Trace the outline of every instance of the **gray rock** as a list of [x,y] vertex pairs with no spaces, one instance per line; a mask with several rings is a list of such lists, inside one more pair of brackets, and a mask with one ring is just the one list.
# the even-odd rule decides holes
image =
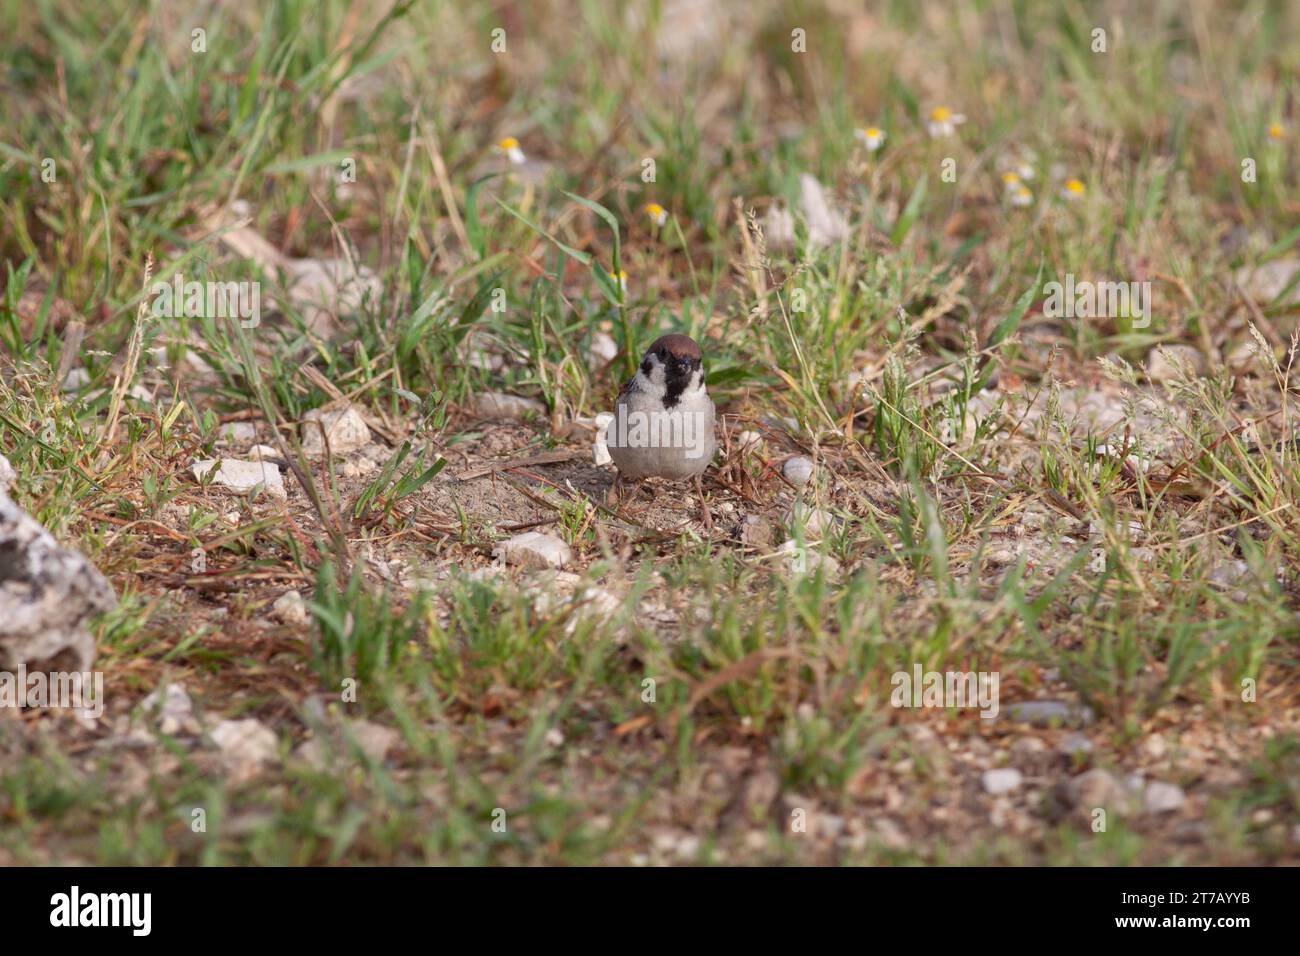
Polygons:
[[811,460],[802,456],[796,456],[787,460],[783,466],[783,475],[794,486],[801,488],[808,484],[812,476],[814,467]]
[[[1282,258],[1257,266],[1244,266],[1234,272],[1234,278],[1251,297],[1263,304],[1271,304],[1290,284],[1295,275],[1300,272],[1300,258]],[[1289,294],[1282,304],[1300,301],[1300,283]]]
[[496,392],[480,392],[474,398],[472,405],[474,413],[484,418],[499,420],[520,420],[532,415],[543,416],[547,407],[540,401],[519,396]]
[[619,349],[616,341],[608,332],[598,331],[593,334],[587,357],[588,367],[593,371],[597,371],[605,367],[617,357]]
[[800,175],[801,207],[808,225],[808,243],[815,247],[835,244],[848,237],[850,230],[847,219],[838,208],[833,205],[824,188],[814,176],[806,173]]
[[[376,763],[382,763],[390,751],[400,741],[400,734],[394,729],[361,719],[348,722],[341,727],[332,742],[335,749],[343,750],[345,738],[349,738],[367,758]],[[327,754],[322,738],[318,736],[303,743],[295,752],[295,756],[317,769],[323,769],[328,765]]]
[[183,685],[178,683],[172,683],[161,686],[146,697],[141,704],[141,708],[147,717],[156,717],[158,729],[167,736],[174,736],[183,730],[193,733],[199,729],[193,718],[192,701]]
[[325,438],[327,436],[330,454],[335,456],[344,455],[362,448],[371,441],[371,432],[360,412],[351,405],[342,408],[330,409],[313,409],[304,415],[302,430],[302,447],[305,454],[314,457],[325,455]]
[[246,444],[255,441],[257,437],[256,427],[253,423],[244,421],[237,421],[224,424],[218,431],[219,438],[225,441],[236,444]]
[[300,594],[296,591],[290,590],[281,595],[272,605],[271,612],[274,617],[285,624],[302,626],[309,622],[309,612]]
[[309,328],[321,334],[330,334],[337,330],[336,318],[343,319],[358,312],[368,300],[372,304],[377,301],[382,292],[382,284],[374,271],[349,259],[289,259],[284,261],[285,270],[290,276],[289,300],[300,312]]
[[1149,814],[1157,814],[1176,811],[1182,807],[1186,800],[1185,792],[1176,785],[1157,781],[1148,784],[1143,794],[1143,807],[1145,812]]
[[787,573],[794,576],[812,575],[822,570],[827,580],[835,580],[839,578],[841,571],[840,563],[832,556],[810,546],[801,546],[793,539],[788,539],[774,552],[782,558]]
[[258,720],[252,718],[239,720],[223,720],[217,723],[210,732],[210,736],[221,752],[222,760],[234,783],[242,783],[254,776],[266,765],[278,760],[278,746],[275,734]]
[[982,776],[983,789],[989,794],[996,795],[1009,793],[1019,788],[1023,780],[1021,772],[1014,768],[998,768],[985,771]]
[[759,432],[751,430],[744,430],[737,435],[735,445],[737,452],[742,455],[756,455],[762,452],[764,442],[762,436]]
[[1132,812],[1134,802],[1132,793],[1128,787],[1111,773],[1101,769],[1092,769],[1070,780],[1067,787],[1068,794],[1073,805],[1077,808],[1089,811],[1098,807],[1122,815]]
[[1089,707],[1064,701],[1048,700],[1011,703],[1003,711],[1010,720],[1029,723],[1035,726],[1049,727],[1054,725],[1067,726],[1085,726],[1093,722],[1094,714]]
[[803,501],[796,501],[785,516],[784,523],[792,531],[797,528],[802,528],[805,534],[814,537],[822,535],[834,527],[837,519],[827,510],[815,507]]
[[772,546],[774,534],[771,524],[762,516],[755,514],[750,514],[741,519],[739,530],[740,543],[748,547],[765,550]]
[[563,567],[572,561],[572,551],[566,543],[553,535],[535,531],[530,531],[510,538],[498,545],[494,550],[493,554],[510,564],[539,569]]
[[1058,745],[1058,752],[1072,758],[1076,755],[1089,755],[1093,750],[1093,743],[1085,736],[1078,733],[1071,733],[1064,737]]
[[109,583],[84,556],[63,547],[37,522],[10,499],[6,489],[13,473],[8,461],[0,455],[0,669],[12,671],[22,667],[70,671],[89,671],[95,656],[94,639],[86,627],[89,618],[116,606],[116,597]]
[[262,484],[265,493],[275,498],[287,499],[287,493],[279,468],[273,464],[262,461],[247,461],[230,458],[197,460],[191,464],[190,470],[196,480],[201,480],[215,469],[216,474],[212,480],[212,485],[238,492],[247,492]]

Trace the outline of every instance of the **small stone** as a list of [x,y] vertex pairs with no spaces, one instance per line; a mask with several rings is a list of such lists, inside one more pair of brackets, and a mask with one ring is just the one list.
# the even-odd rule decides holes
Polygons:
[[218,437],[227,442],[240,445],[255,441],[257,436],[256,426],[250,422],[239,421],[227,423],[218,429]]
[[302,449],[307,456],[318,457],[324,456],[327,437],[330,454],[337,457],[359,449],[371,442],[371,432],[362,415],[355,407],[348,405],[342,408],[328,409],[313,409],[304,415],[302,427]]
[[741,454],[758,454],[761,450],[763,442],[761,434],[755,431],[750,430],[746,430],[741,432],[737,435],[736,444],[737,451]]
[[1011,746],[1011,752],[1017,756],[1030,757],[1043,753],[1047,748],[1045,743],[1039,737],[1025,736],[1017,739]]
[[841,569],[839,563],[834,557],[806,545],[800,546],[795,540],[791,539],[784,542],[775,553],[783,557],[787,572],[793,575],[815,574],[820,569],[829,580],[838,579]]
[[699,852],[700,844],[700,840],[696,835],[688,834],[678,839],[675,846],[675,852],[678,858],[684,861],[695,859]]
[[57,671],[90,671],[95,655],[95,641],[86,624],[94,615],[114,608],[117,602],[113,589],[99,571],[80,553],[62,547],[45,528],[12,501],[5,490],[14,471],[2,454],[0,458],[0,504],[0,671],[15,671],[23,665],[35,670],[58,662]]
[[1186,799],[1184,791],[1176,785],[1157,781],[1148,784],[1143,795],[1143,806],[1146,813],[1151,815],[1176,811],[1182,807]]
[[[362,719],[356,719],[342,724],[337,733],[331,734],[335,749],[343,750],[346,737],[350,737],[355,746],[372,762],[381,764],[400,739],[400,734],[394,729]],[[319,736],[302,743],[295,752],[295,757],[317,769],[325,769],[329,764],[323,740]]]
[[253,461],[261,461],[269,459],[274,459],[279,460],[281,456],[278,450],[270,446],[263,444],[255,444],[249,449],[248,454]]
[[750,514],[741,519],[739,531],[739,537],[742,544],[755,549],[765,550],[771,547],[773,540],[773,529],[770,523],[760,515]]
[[382,292],[382,284],[374,270],[347,257],[328,259],[288,259],[284,261],[285,270],[290,276],[289,298],[311,330],[321,334],[331,334],[339,327],[338,319],[345,319],[357,314],[368,301],[373,306]]
[[1237,558],[1216,563],[1209,574],[1208,579],[1213,586],[1220,589],[1229,589],[1241,583],[1250,573],[1249,565],[1244,561]]
[[1023,779],[1021,772],[1014,768],[998,768],[985,771],[982,776],[983,789],[991,795],[997,795],[1009,793],[1019,788]]
[[[1290,286],[1297,273],[1300,273],[1300,258],[1280,258],[1259,266],[1244,266],[1234,271],[1234,280],[1256,301],[1265,305],[1270,304]],[[1290,293],[1280,304],[1287,304],[1300,300],[1300,288],[1292,287]]]
[[256,775],[264,765],[275,762],[278,757],[278,746],[275,734],[258,720],[250,718],[239,720],[221,720],[209,733],[221,752],[223,762],[230,773],[234,783],[242,783]]
[[546,406],[540,401],[519,396],[496,392],[480,392],[474,397],[472,408],[475,414],[481,417],[496,420],[520,420],[533,416],[543,416],[546,412]]
[[162,686],[145,697],[140,706],[145,714],[152,717],[156,714],[158,722],[158,728],[164,735],[174,736],[188,725],[193,725],[192,716],[192,702],[183,685],[178,683],[170,683]]
[[508,563],[523,567],[543,569],[548,568],[560,568],[570,563],[573,557],[571,548],[563,541],[556,536],[536,531],[531,531],[514,536],[499,544],[493,551],[493,557],[499,557]]
[[785,462],[782,469],[784,478],[797,488],[805,487],[811,479],[814,467],[811,460],[802,456],[795,456]]
[[841,816],[830,814],[819,814],[816,821],[820,835],[830,839],[836,839],[842,835],[846,828],[846,820]]
[[875,821],[874,825],[875,833],[882,845],[889,849],[900,850],[906,849],[910,842],[899,826],[886,816]]
[[588,367],[593,371],[597,371],[603,368],[616,358],[619,351],[617,343],[608,332],[598,331],[593,334],[587,357]]
[[1002,567],[1010,565],[1016,562],[1018,555],[1017,550],[1013,547],[993,548],[984,554],[984,562],[989,567]]
[[801,527],[807,535],[819,536],[832,528],[835,520],[832,514],[824,509],[817,508],[805,502],[797,501],[785,517],[785,524],[791,529]]
[[1048,700],[1011,703],[1006,709],[1008,719],[1045,727],[1056,725],[1065,726],[1085,726],[1093,722],[1094,716],[1090,708],[1062,701]]
[[87,386],[90,382],[90,376],[87,370],[82,367],[74,367],[68,371],[61,385],[61,390],[66,393],[75,392]]
[[1064,737],[1058,745],[1058,752],[1072,758],[1078,755],[1087,755],[1093,752],[1093,743],[1085,736],[1078,733],[1071,733]]
[[803,173],[800,177],[800,203],[808,229],[808,243],[815,247],[835,244],[847,238],[851,231],[846,217],[832,202],[821,183],[811,174]]
[[607,429],[614,419],[614,414],[606,412],[597,415],[594,420],[597,431],[596,437],[593,443],[593,463],[598,467],[612,462],[612,458],[608,450],[607,439]]
[[223,458],[218,460],[210,459],[196,461],[191,464],[190,471],[196,479],[202,481],[209,472],[217,470],[211,485],[238,492],[248,492],[262,484],[264,492],[272,497],[284,499],[288,496],[279,470],[275,465],[259,461],[246,461],[229,458]]
[[299,592],[291,590],[281,595],[273,604],[271,610],[273,616],[284,624],[300,626],[307,624],[309,620],[309,611]]
[[1099,808],[1122,814],[1132,810],[1132,797],[1130,792],[1120,780],[1107,771],[1098,768],[1087,771],[1070,780],[1067,786],[1067,791],[1072,803],[1076,808],[1088,810]]

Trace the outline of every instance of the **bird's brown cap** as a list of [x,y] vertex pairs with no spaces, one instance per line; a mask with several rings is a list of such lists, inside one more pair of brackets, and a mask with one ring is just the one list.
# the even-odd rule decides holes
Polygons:
[[696,361],[701,359],[701,351],[697,343],[691,337],[678,333],[671,333],[660,337],[649,348],[649,352],[657,352],[661,349],[666,350],[671,357]]

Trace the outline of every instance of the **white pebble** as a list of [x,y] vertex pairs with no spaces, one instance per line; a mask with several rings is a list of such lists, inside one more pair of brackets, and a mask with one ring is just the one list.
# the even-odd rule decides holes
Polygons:
[[783,467],[783,475],[789,482],[797,487],[802,487],[808,484],[812,476],[814,466],[811,460],[802,456],[796,456],[787,460]]

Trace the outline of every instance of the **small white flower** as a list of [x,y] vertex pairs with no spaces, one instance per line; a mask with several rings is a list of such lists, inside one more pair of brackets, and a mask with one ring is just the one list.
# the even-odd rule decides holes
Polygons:
[[668,219],[668,213],[666,209],[659,204],[651,202],[645,205],[644,210],[656,227],[662,228],[666,223]]
[[627,290],[627,273],[621,270],[616,273],[612,272],[609,273],[610,278],[616,282],[620,290],[626,294]]
[[856,129],[854,135],[863,145],[866,150],[873,153],[880,149],[886,138],[885,130],[873,126],[865,128]]
[[505,137],[496,144],[496,150],[507,157],[512,164],[518,165],[526,163],[526,157],[519,144],[518,140],[514,137]]
[[927,131],[932,138],[940,138],[954,135],[956,126],[963,124],[966,120],[964,114],[953,113],[947,106],[940,106],[933,109],[927,122]]
[[1033,195],[1031,189],[1022,185],[1010,193],[1010,204],[1017,207],[1026,207],[1032,204],[1033,200]]

